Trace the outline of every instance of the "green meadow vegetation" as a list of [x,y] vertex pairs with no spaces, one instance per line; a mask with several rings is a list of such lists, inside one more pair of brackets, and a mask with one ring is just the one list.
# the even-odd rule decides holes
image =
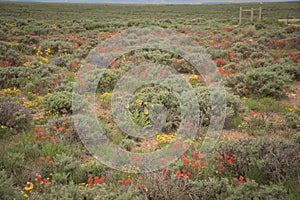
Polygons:
[[[227,4],[223,5],[119,5],[97,4],[33,3],[20,3],[0,2],[0,199],[32,199],[36,200],[53,199],[156,199],[190,199],[247,200],[300,199],[300,36],[300,24],[288,25],[277,19],[300,18],[300,3]],[[226,91],[226,117],[222,134],[212,152],[205,157],[199,150],[203,141],[211,118],[210,94],[202,75],[193,69],[193,66],[178,55],[158,49],[143,49],[125,54],[112,62],[99,79],[95,97],[97,103],[95,113],[104,130],[107,137],[112,143],[136,155],[152,152],[162,149],[176,139],[178,130],[182,121],[179,101],[170,89],[156,85],[147,85],[135,91],[129,104],[125,105],[133,122],[140,127],[146,127],[150,125],[151,105],[161,104],[168,112],[166,121],[161,131],[154,136],[146,139],[135,138],[124,133],[113,118],[111,107],[111,99],[116,82],[129,70],[143,62],[168,65],[184,76],[195,92],[203,119],[195,140],[184,140],[181,145],[188,145],[189,149],[175,162],[154,172],[142,173],[137,166],[124,166],[122,171],[112,169],[98,161],[84,146],[74,124],[72,113],[77,109],[72,106],[73,86],[80,77],[79,69],[91,50],[128,28],[155,26],[176,31],[192,38],[207,51],[223,81]],[[247,9],[263,6],[262,21],[257,21],[258,13],[254,13],[254,21],[250,22],[250,13],[243,16],[243,23],[237,27],[240,6]],[[85,76],[80,84],[89,84],[95,75],[92,70],[89,76]]]

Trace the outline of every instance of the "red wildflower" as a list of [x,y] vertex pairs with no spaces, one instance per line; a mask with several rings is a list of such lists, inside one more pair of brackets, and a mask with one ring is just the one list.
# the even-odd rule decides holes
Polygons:
[[241,175],[239,178],[240,181],[243,181],[244,179],[243,175],[242,177]]
[[35,181],[37,181],[37,182],[41,180],[41,175],[37,175]]
[[49,163],[51,165],[53,165],[54,161],[52,160],[50,160]]
[[49,178],[43,178],[43,182],[46,183],[49,181]]
[[220,155],[218,155],[217,158],[218,161],[222,161],[223,157]]
[[43,162],[44,160],[45,162],[45,157],[42,156],[42,158],[41,156],[39,160]]
[[224,69],[221,67],[217,67],[217,70],[220,72],[224,72]]
[[105,178],[104,177],[100,177],[99,182],[104,182]]
[[202,158],[200,161],[200,165],[204,165],[204,160]]
[[95,176],[94,179],[94,183],[100,183],[104,181],[104,177]]
[[175,174],[176,177],[180,177],[181,175],[182,174],[178,171],[176,171]]
[[229,155],[225,155],[226,163],[231,164],[233,162],[234,158],[233,157]]
[[91,177],[89,177],[87,181],[89,186],[92,186],[93,184],[93,178]]
[[245,95],[248,91],[248,89],[246,85],[244,85],[243,88],[243,92]]
[[246,182],[249,182],[250,180],[250,178],[248,176],[246,179]]
[[131,178],[129,176],[127,179],[127,182],[131,184],[133,182]]
[[221,170],[225,167],[224,166],[221,162],[219,165],[219,169]]
[[193,153],[193,157],[194,156],[196,157],[200,155],[200,152],[196,151],[194,151]]
[[50,136],[50,141],[53,142],[55,141],[55,136]]

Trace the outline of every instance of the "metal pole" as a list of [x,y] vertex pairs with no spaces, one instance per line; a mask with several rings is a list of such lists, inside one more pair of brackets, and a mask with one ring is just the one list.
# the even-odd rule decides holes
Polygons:
[[240,11],[239,20],[239,26],[242,22],[242,7],[240,7]]
[[253,22],[253,8],[251,8],[251,22]]

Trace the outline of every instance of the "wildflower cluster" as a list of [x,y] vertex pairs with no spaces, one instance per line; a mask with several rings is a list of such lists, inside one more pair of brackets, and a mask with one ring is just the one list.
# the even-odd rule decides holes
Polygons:
[[54,163],[54,162],[51,158],[51,156],[44,156],[46,157],[42,156],[39,158],[40,162],[45,163],[46,163],[47,160],[49,165],[53,165]]
[[53,136],[47,136],[46,131],[45,132],[44,128],[41,127],[37,127],[35,128],[29,131],[31,132],[28,133],[33,134],[35,134],[35,139],[38,140],[43,140],[41,141],[45,140],[50,139],[48,140],[52,142],[55,141],[55,137]]
[[103,183],[105,179],[104,177],[94,176],[96,177],[89,177],[87,180],[87,184],[84,186],[94,186],[99,183]]
[[24,198],[27,198],[25,199],[29,198],[28,192],[32,190],[34,187],[33,183],[29,182],[27,182],[23,189],[19,188],[18,189]]
[[132,184],[133,181],[132,180],[129,175],[127,178],[123,178],[119,180],[118,179],[118,183],[120,183],[125,185],[129,184],[128,185]]
[[234,159],[234,157],[227,154],[223,157],[222,155],[218,155],[216,158],[217,163],[218,165],[218,169],[216,169],[216,174],[219,174],[220,170],[223,170],[224,169],[224,165],[231,165],[233,163]]
[[242,176],[237,177],[239,178],[235,177],[232,179],[235,185],[237,186],[241,184],[246,181],[247,182],[251,181],[250,180],[250,178],[246,177],[248,178],[245,178]]
[[165,142],[163,141],[170,142],[176,137],[177,133],[176,132],[172,134],[158,134],[156,137],[156,141]]
[[1,60],[0,60],[0,66],[2,66],[6,67],[11,66],[12,63],[10,61],[4,60],[5,61]]
[[4,95],[5,96],[14,96],[22,91],[20,91],[20,90],[15,87],[13,88],[6,88],[1,90],[0,93]]
[[49,177],[44,177],[43,179],[41,175],[37,175],[35,179],[34,178],[36,185],[40,188],[42,188],[44,184],[48,183],[51,179],[52,175],[52,172],[51,174],[50,172]]
[[53,123],[52,129],[56,131],[61,131],[65,130],[68,125],[66,121],[61,121],[63,122],[58,122],[54,124]]
[[184,155],[181,156],[181,159],[184,164],[188,167],[190,167],[195,168],[200,167],[204,165],[204,155],[197,151],[195,151],[191,153],[191,159],[189,159]]
[[43,49],[42,51],[40,47],[36,48],[37,47],[33,47],[34,50],[36,50],[36,57],[38,61],[38,62],[41,66],[43,63],[47,63],[49,61],[48,56],[51,52],[50,48],[45,49],[43,52]]
[[288,57],[292,58],[294,62],[295,61],[296,63],[300,63],[300,56],[297,55],[299,54],[297,54],[293,51],[289,51],[288,53]]
[[187,172],[187,170],[185,169],[180,170],[182,171],[176,171],[174,175],[176,177],[190,178],[191,174],[191,172]]

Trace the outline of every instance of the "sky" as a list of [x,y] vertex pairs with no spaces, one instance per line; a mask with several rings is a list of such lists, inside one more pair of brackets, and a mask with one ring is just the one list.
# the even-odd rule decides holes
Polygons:
[[297,1],[299,2],[300,0],[0,0],[1,1],[7,1],[34,2],[63,2],[84,3],[127,3],[148,4],[203,4],[226,3],[238,3],[259,2],[280,2]]

